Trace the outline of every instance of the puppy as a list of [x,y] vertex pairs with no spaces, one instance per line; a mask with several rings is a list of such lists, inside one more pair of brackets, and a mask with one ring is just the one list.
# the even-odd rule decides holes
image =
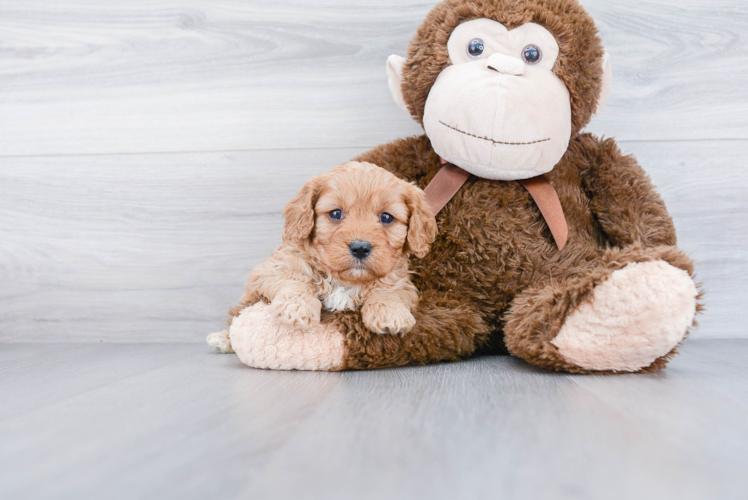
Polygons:
[[278,322],[297,328],[306,328],[319,322],[322,308],[332,311],[361,309],[363,323],[374,333],[404,335],[416,325],[412,312],[418,301],[418,292],[409,277],[408,256],[413,254],[420,258],[426,255],[437,231],[436,223],[423,191],[375,165],[361,162],[350,162],[310,180],[284,209],[285,227],[282,244],[268,260],[258,265],[251,272],[240,304],[229,312],[235,317],[244,308],[260,301],[269,302],[273,314]]

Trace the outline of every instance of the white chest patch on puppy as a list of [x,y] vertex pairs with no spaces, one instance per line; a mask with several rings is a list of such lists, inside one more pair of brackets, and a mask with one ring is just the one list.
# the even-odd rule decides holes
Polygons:
[[358,308],[360,304],[360,299],[361,287],[357,286],[346,286],[332,280],[330,284],[330,291],[327,295],[322,297],[322,303],[326,310],[333,311],[354,310]]

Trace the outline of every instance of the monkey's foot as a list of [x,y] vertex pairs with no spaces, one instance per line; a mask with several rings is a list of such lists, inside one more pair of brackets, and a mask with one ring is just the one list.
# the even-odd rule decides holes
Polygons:
[[581,306],[567,318],[559,333],[551,343],[557,347],[560,355],[568,362],[589,370],[607,370],[631,372],[650,366],[655,360],[669,353],[682,340],[693,321],[696,309],[697,288],[688,273],[663,261],[654,261],[641,263],[632,263],[621,269],[612,273],[606,281],[596,287],[591,301]]
[[313,370],[334,371],[343,369],[345,352],[343,336],[334,326],[327,324],[318,324],[302,330],[277,323],[274,318],[269,306],[260,302],[246,308],[232,322],[229,332],[231,345],[241,361],[251,367],[284,370]]

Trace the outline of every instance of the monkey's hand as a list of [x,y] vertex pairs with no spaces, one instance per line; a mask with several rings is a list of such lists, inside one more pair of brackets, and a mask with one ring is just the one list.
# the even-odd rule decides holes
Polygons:
[[362,308],[362,317],[364,325],[371,331],[375,333],[382,334],[404,335],[411,331],[417,322],[407,306],[401,303],[387,303],[374,301],[365,303]]
[[306,329],[312,326],[319,324],[322,305],[318,298],[309,294],[282,291],[275,296],[270,305],[272,314],[277,322],[298,329]]

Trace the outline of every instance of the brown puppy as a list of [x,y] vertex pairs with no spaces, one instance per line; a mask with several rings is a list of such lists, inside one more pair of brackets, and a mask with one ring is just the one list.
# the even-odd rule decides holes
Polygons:
[[436,223],[422,191],[372,163],[350,162],[311,179],[284,209],[285,227],[282,245],[268,260],[256,266],[251,272],[239,306],[231,310],[233,317],[246,307],[261,301],[269,302],[274,316],[278,322],[300,328],[306,328],[319,322],[322,307],[330,311],[355,310],[360,308],[364,325],[373,332],[384,334],[405,334],[413,328],[415,320],[411,312],[418,304],[418,293],[409,276],[408,257],[411,253],[420,258],[426,255],[436,235]]

